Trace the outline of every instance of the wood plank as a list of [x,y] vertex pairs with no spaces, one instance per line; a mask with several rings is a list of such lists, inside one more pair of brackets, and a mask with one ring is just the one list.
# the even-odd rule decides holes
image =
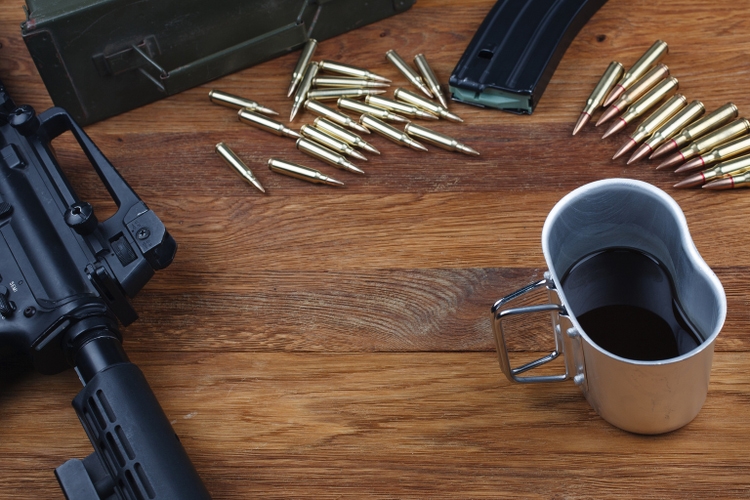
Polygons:
[[[245,96],[279,111],[285,123],[292,105],[284,94],[300,52],[296,51],[85,128],[89,135],[168,228],[180,245],[174,264],[157,274],[132,302],[141,319],[124,330],[125,349],[144,372],[215,499],[276,498],[744,498],[750,496],[748,424],[750,313],[744,256],[750,242],[745,226],[750,213],[744,190],[721,193],[672,189],[679,176],[655,170],[653,161],[629,165],[609,159],[626,138],[624,133],[601,141],[602,130],[589,126],[574,138],[569,135],[587,97],[611,59],[630,66],[656,38],[671,44],[665,61],[688,99],[701,99],[709,110],[731,100],[746,114],[750,99],[743,86],[750,68],[750,5],[740,2],[609,0],[571,42],[533,116],[518,116],[452,103],[450,108],[466,122],[425,124],[467,142],[483,154],[474,158],[433,148],[420,154],[374,136],[366,138],[384,153],[359,164],[368,174],[355,177],[296,152],[293,142],[239,124],[233,111],[208,103],[208,90],[215,88]],[[597,416],[572,383],[534,387],[510,385],[498,368],[488,310],[494,300],[541,276],[546,268],[539,243],[545,218],[560,197],[588,182],[613,177],[640,179],[666,190],[683,208],[697,248],[726,287],[729,317],[717,341],[708,400],[696,419],[680,431],[657,437],[636,436],[616,429]],[[86,456],[92,450],[69,403],[81,386],[73,371],[46,377],[3,361],[0,374],[0,499],[62,498],[52,470],[68,458]],[[352,63],[393,78],[400,87],[407,83],[383,56],[394,48],[407,60],[422,51],[444,84],[494,0],[419,0],[410,11],[322,42],[315,56]],[[20,3],[0,2],[0,78],[18,104],[29,103],[39,112],[53,105],[17,28],[25,17]],[[68,135],[53,142],[57,155],[79,195],[94,204],[101,219],[115,209],[79,148]],[[308,164],[347,183],[340,189],[312,185],[270,173],[264,163],[273,155]],[[552,340],[542,317],[508,339],[514,362],[533,358]],[[263,196],[242,182],[212,151],[216,142],[225,141],[252,167],[270,194]],[[315,118],[305,112],[290,125],[297,128]]]
[[[492,353],[343,355],[323,354],[242,353],[165,355],[154,352],[133,357],[147,376],[206,483],[216,498],[279,497],[294,498],[367,497],[578,498],[620,498],[711,497],[719,490],[722,497],[744,497],[750,484],[743,472],[750,457],[747,412],[726,412],[727,408],[743,406],[750,387],[742,371],[746,365],[745,354],[720,353],[715,356],[713,377],[705,406],[695,420],[679,431],[656,437],[637,436],[616,429],[598,417],[572,383],[541,386],[512,385],[503,379]],[[1,402],[23,397],[26,408],[45,419],[37,421],[36,432],[0,442],[6,473],[0,477],[0,498],[13,498],[7,493],[18,487],[17,476],[33,478],[37,496],[52,499],[58,493],[50,468],[71,456],[83,456],[91,450],[65,402],[78,390],[75,378],[69,374],[53,377],[34,376],[3,390]],[[5,426],[24,427],[24,417],[2,403],[0,417]],[[243,367],[228,373],[226,366]]]

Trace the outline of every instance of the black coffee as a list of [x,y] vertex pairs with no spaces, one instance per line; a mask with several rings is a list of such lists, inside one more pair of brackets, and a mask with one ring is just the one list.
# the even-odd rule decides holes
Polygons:
[[702,343],[702,337],[686,319],[676,298],[673,280],[665,268],[658,260],[647,254],[633,249],[616,248],[602,251],[585,257],[572,266],[562,277],[561,286],[569,303],[571,311],[587,335],[600,347],[614,354],[628,359],[648,361],[669,359],[687,353]]

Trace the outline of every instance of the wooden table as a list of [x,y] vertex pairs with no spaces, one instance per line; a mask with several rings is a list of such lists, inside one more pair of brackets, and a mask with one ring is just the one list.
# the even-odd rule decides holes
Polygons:
[[[579,33],[566,53],[532,117],[451,104],[466,123],[440,122],[433,127],[458,138],[483,153],[475,158],[430,147],[429,154],[412,151],[375,136],[368,138],[383,154],[360,164],[367,176],[348,174],[301,155],[291,142],[239,124],[234,112],[208,103],[208,90],[219,89],[249,97],[288,116],[291,105],[285,94],[298,51],[86,128],[89,134],[180,243],[175,263],[157,274],[133,302],[141,318],[125,330],[125,347],[132,360],[143,370],[209,490],[216,499],[275,498],[724,498],[750,496],[750,356],[746,252],[750,244],[748,191],[673,190],[677,176],[644,162],[629,166],[609,159],[625,139],[624,133],[602,141],[601,131],[590,125],[573,138],[570,132],[590,92],[611,59],[629,66],[658,38],[671,44],[666,62],[688,99],[701,99],[709,110],[731,100],[747,113],[750,66],[750,4],[730,0],[696,1],[610,0]],[[547,213],[564,194],[588,182],[615,177],[641,179],[666,190],[683,208],[698,250],[724,283],[728,298],[728,318],[717,343],[708,398],[698,417],[683,429],[656,438],[629,434],[606,423],[590,407],[573,383],[544,386],[512,386],[498,369],[488,312],[493,300],[541,276],[545,269],[539,237]],[[69,403],[81,386],[73,370],[54,376],[4,370],[0,398],[0,498],[62,498],[52,470],[69,458],[87,456],[92,449]],[[354,63],[407,84],[383,56],[391,48],[408,60],[423,51],[444,83],[493,1],[421,0],[408,12],[320,43],[316,57]],[[52,104],[20,37],[21,0],[0,4],[0,76],[16,101],[43,110]],[[112,205],[80,152],[64,137],[56,145],[61,161],[78,192],[105,214]],[[312,185],[268,172],[264,162],[273,155],[311,165],[347,183],[345,188]],[[212,151],[223,140],[251,166],[269,193],[264,196],[240,180]],[[519,358],[548,349],[549,334],[517,336],[511,344]],[[295,129],[315,118],[305,113],[292,124]]]

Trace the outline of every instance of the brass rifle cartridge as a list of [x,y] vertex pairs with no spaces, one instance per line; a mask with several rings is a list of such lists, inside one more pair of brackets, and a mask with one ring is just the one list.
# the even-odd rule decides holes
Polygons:
[[658,166],[657,169],[662,169],[676,166],[696,156],[709,151],[714,148],[733,139],[750,132],[750,122],[746,119],[742,118],[734,121],[708,134],[697,139],[667,159]]
[[238,174],[249,183],[265,194],[266,191],[247,165],[224,143],[221,142],[215,145],[215,150],[229,166],[233,168],[237,174]]
[[336,100],[341,97],[356,98],[376,94],[382,94],[386,91],[379,89],[349,88],[330,88],[328,89],[319,89],[311,90],[306,94],[310,100]]
[[404,131],[410,135],[424,140],[449,151],[458,151],[465,154],[478,156],[481,153],[451,137],[422,126],[411,123],[405,125]]
[[268,165],[270,170],[277,173],[309,182],[314,183],[331,185],[336,186],[344,186],[344,183],[323,174],[318,170],[276,158],[269,158]]
[[389,50],[386,54],[386,59],[396,66],[396,67],[407,79],[407,80],[418,88],[430,98],[434,97],[431,91],[425,83],[420,75],[415,72],[394,50]]
[[653,152],[656,148],[676,134],[683,128],[698,118],[705,112],[705,108],[702,102],[695,100],[657,129],[653,133],[629,159],[628,164],[646,157]]
[[394,96],[397,100],[402,101],[421,108],[440,117],[456,122],[464,122],[461,118],[445,108],[422,96],[403,88],[398,88],[394,90]]
[[209,93],[210,102],[234,109],[248,109],[248,110],[271,115],[278,115],[278,113],[271,109],[263,106],[257,102],[224,92],[216,90],[211,90]]
[[348,160],[343,156],[315,142],[303,137],[297,140],[296,145],[297,149],[307,154],[323,161],[337,168],[360,174],[364,174],[364,172]]
[[310,62],[305,70],[302,80],[294,96],[293,106],[290,117],[290,122],[292,121],[307,98],[307,95],[310,90],[312,83],[312,81],[316,76],[319,70],[318,64],[314,62]]
[[339,74],[352,77],[391,83],[391,80],[371,72],[369,70],[333,61],[323,60],[318,63],[320,67],[321,71]]
[[738,108],[734,104],[730,102],[718,108],[711,113],[688,125],[677,134],[663,144],[651,154],[651,159],[664,155],[676,149],[682,148],[686,144],[719,127],[722,126],[736,118],[739,114]]
[[750,172],[746,172],[742,173],[739,173],[735,175],[731,175],[725,178],[713,181],[708,183],[702,187],[706,189],[719,190],[750,187]]
[[606,133],[602,136],[605,138],[621,130],[637,118],[645,114],[660,101],[678,88],[679,84],[677,79],[673,77],[669,77],[658,84],[630,106],[623,115],[619,117]]
[[372,95],[365,98],[365,103],[377,107],[389,110],[405,116],[433,120],[439,120],[438,116],[422,109],[416,106],[396,101],[376,95]]
[[596,124],[598,126],[626,110],[627,107],[654,87],[661,81],[669,75],[669,70],[667,66],[663,64],[659,64],[644,75],[614,103],[603,112]]
[[[314,126],[322,131],[340,139],[349,144],[363,149],[376,154],[381,154],[378,150],[364,140],[358,135],[350,131],[323,117],[319,117],[314,120]],[[370,133],[368,129],[367,133]]]
[[420,151],[427,151],[427,148],[417,141],[411,138],[407,133],[403,132],[371,115],[363,114],[360,119],[362,124],[386,138],[399,145],[408,147]]
[[647,138],[660,126],[679,111],[687,105],[687,99],[681,94],[675,94],[641,123],[631,135],[628,140],[613,157],[613,160],[621,156],[631,149],[637,146]]
[[603,105],[608,106],[613,102],[636,81],[653,65],[665,56],[668,52],[668,44],[658,39],[630,69],[626,72],[618,83],[614,87],[605,101]]
[[352,99],[340,98],[337,103],[340,108],[356,112],[362,114],[368,114],[380,119],[402,123],[409,123],[408,119],[385,109],[372,106]]
[[423,54],[417,54],[414,58],[414,62],[425,83],[440,103],[442,107],[447,109],[448,106],[447,101],[443,93],[438,79]]
[[270,132],[278,136],[283,136],[295,138],[299,138],[300,137],[299,133],[287,127],[281,123],[259,114],[242,108],[238,113],[239,120],[256,128]]
[[750,135],[743,135],[735,139],[720,145],[708,152],[693,158],[676,170],[675,173],[682,173],[709,166],[715,163],[725,161],[744,154],[750,152]]
[[605,98],[612,88],[617,80],[621,77],[624,71],[623,65],[620,62],[612,61],[602,76],[587,100],[585,105],[573,130],[572,135],[576,135],[581,128],[586,125],[591,118],[593,114],[602,104]]
[[327,106],[315,100],[307,100],[305,103],[305,109],[321,117],[327,118],[329,120],[343,126],[349,127],[361,132],[369,134],[369,130],[359,124],[353,119],[347,115],[333,108]]
[[725,178],[732,175],[736,175],[744,172],[750,170],[750,155],[746,155],[719,163],[713,167],[694,174],[675,185],[676,188],[683,188],[694,187],[716,179]]
[[310,125],[303,125],[300,130],[303,136],[313,140],[334,151],[354,157],[367,162],[367,158],[356,150],[350,145],[344,141],[332,136],[321,130]]
[[290,85],[288,90],[287,97],[291,97],[297,86],[302,80],[305,71],[313,56],[318,44],[317,40],[310,38],[303,48],[299,59],[294,69]]
[[313,79],[312,85],[316,88],[321,87],[344,88],[386,88],[390,86],[388,83],[360,78],[346,77],[323,77],[319,76]]

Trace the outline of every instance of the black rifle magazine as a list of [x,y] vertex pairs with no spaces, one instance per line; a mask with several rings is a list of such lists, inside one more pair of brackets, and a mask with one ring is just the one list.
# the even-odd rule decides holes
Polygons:
[[577,33],[606,0],[501,0],[496,3],[482,23],[451,75],[449,82],[453,100],[483,107],[495,108],[517,113],[531,114],[536,106],[563,55]]

